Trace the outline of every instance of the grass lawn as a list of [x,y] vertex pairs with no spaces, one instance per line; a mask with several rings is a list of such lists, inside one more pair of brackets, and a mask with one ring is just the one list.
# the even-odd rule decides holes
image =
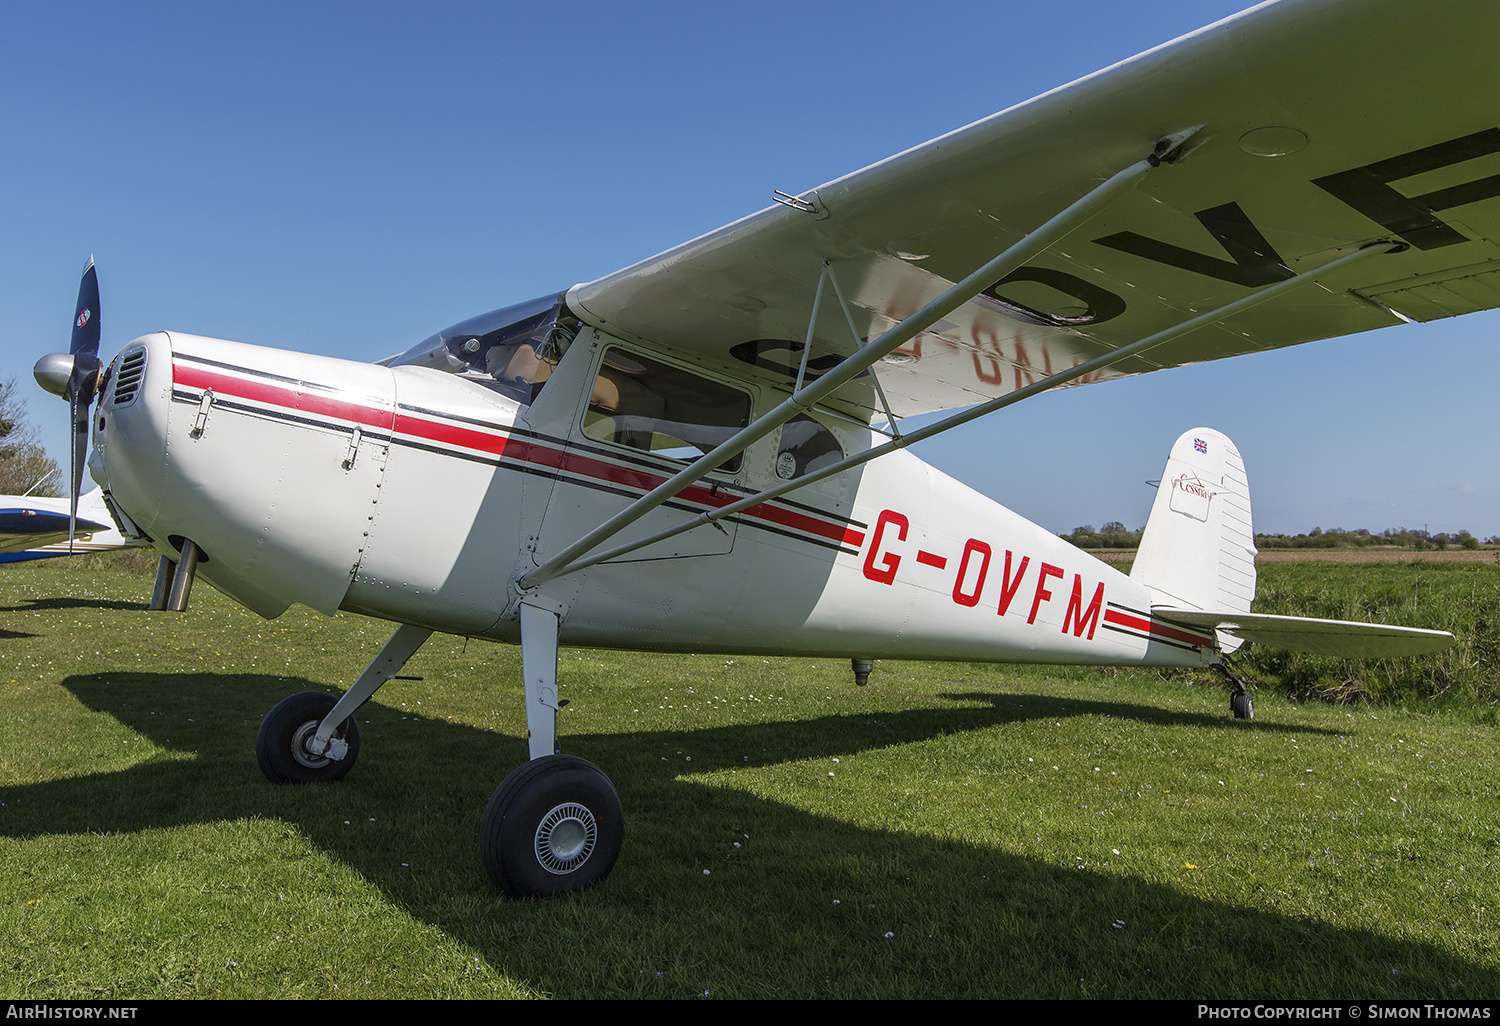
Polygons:
[[[490,793],[525,756],[518,649],[435,636],[404,670],[425,680],[391,682],[360,713],[364,746],[351,776],[335,786],[276,787],[262,779],[252,749],[260,717],[287,693],[346,687],[390,633],[390,626],[349,615],[326,619],[299,608],[267,623],[200,583],[187,615],[144,614],[151,577],[61,560],[7,567],[0,580],[0,995],[11,998],[354,997],[1494,997],[1500,994],[1500,839],[1495,705],[1482,701],[1340,706],[1257,692],[1255,722],[1231,721],[1226,693],[1207,675],[882,661],[865,689],[854,687],[846,661],[563,651],[563,749],[599,764],[618,787],[626,814],[626,845],[613,875],[597,889],[555,900],[511,902],[491,891],[478,861],[478,820]],[[1489,679],[1488,648],[1470,642],[1475,679]]]

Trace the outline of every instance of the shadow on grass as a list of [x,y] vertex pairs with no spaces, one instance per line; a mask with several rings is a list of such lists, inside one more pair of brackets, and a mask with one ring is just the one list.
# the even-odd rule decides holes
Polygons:
[[124,610],[148,610],[149,601],[128,601],[63,597],[50,598],[29,600],[23,605],[0,607],[0,612],[21,612],[74,609]]
[[[478,820],[490,792],[526,755],[522,739],[414,716],[373,702],[360,713],[364,753],[350,777],[336,786],[280,787],[265,782],[255,765],[252,743],[263,712],[288,693],[317,687],[306,681],[261,675],[115,674],[70,678],[64,683],[82,702],[188,758],[148,762],[123,770],[0,789],[0,835],[22,838],[55,833],[133,833],[189,824],[264,818],[286,822],[375,885],[400,909],[468,945],[508,976],[555,996],[760,996],[1053,997],[1059,996],[1436,997],[1494,993],[1500,981],[1492,970],[1434,946],[1197,898],[1138,876],[1071,868],[965,842],[861,827],[695,777],[737,768],[865,752],[1023,720],[1106,714],[1161,724],[1227,729],[1302,730],[1115,703],[1012,694],[954,693],[955,708],[874,712],[704,729],[565,736],[566,749],[606,767],[620,792],[627,819],[626,847],[612,877],[594,890],[544,902],[510,902],[491,892],[477,858]],[[380,834],[350,827],[377,822]]]
[[1162,726],[1186,726],[1217,730],[1248,730],[1260,733],[1290,733],[1304,735],[1337,736],[1338,730],[1260,720],[1235,720],[1227,716],[1190,713],[1128,703],[1068,698],[1010,692],[965,692],[944,694],[939,696],[953,701],[988,703],[993,705],[996,716],[991,722],[1020,721],[1041,718],[1084,715],[1113,717]]

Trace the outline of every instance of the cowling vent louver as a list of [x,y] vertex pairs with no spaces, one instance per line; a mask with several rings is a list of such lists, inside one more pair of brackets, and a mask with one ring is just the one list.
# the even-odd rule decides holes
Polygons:
[[111,403],[117,407],[131,403],[135,397],[142,378],[146,353],[143,348],[126,354],[122,359],[116,379]]

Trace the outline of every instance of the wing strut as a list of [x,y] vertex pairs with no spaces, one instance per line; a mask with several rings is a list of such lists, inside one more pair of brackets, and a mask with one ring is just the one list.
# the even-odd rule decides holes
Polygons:
[[1015,269],[1026,263],[1132,190],[1146,173],[1166,162],[1176,162],[1195,129],[1160,140],[1152,154],[1118,172],[955,285],[812,382],[797,389],[788,399],[579,539],[517,579],[517,587],[524,592],[569,571],[571,563],[791,419],[813,408],[818,402]]
[[965,410],[937,422],[829,466],[716,509],[699,514],[675,526],[577,562],[550,576],[579,571],[732,515],[796,489],[807,486],[976,419],[1030,397],[1139,354],[1199,328],[1224,319],[1370,257],[1406,249],[1405,243],[1387,240],[1368,243],[1332,261],[1266,287],[1227,304],[1068,369],[1039,380],[1023,388]]
[[[889,427],[888,435],[899,440],[901,435],[896,418],[892,412],[873,365],[864,372],[869,378],[879,399]],[[824,273],[832,284],[857,349],[862,343],[847,301],[832,270],[825,260]],[[810,347],[812,331],[810,327],[808,345]],[[807,354],[805,347],[804,354],[804,362]]]

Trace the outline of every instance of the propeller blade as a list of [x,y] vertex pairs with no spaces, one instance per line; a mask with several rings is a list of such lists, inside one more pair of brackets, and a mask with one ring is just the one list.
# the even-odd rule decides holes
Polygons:
[[70,349],[71,355],[86,353],[97,357],[101,335],[100,329],[99,290],[94,258],[91,254],[85,266],[80,285],[74,318]]
[[43,364],[53,360],[53,376],[60,377],[65,365],[67,372],[65,394],[69,401],[72,432],[70,467],[71,498],[69,520],[69,550],[71,554],[76,530],[78,501],[88,448],[91,406],[98,390],[103,365],[98,356],[101,335],[98,280],[93,257],[91,254],[83,271],[74,317],[68,365],[61,364],[61,357],[44,357],[37,367],[37,376],[46,388],[51,386],[44,379]]
[[84,460],[86,456],[88,437],[89,402],[81,400],[78,390],[74,389],[70,394],[69,401],[73,434],[71,448],[70,478],[71,482],[69,524],[69,552],[72,553],[76,530],[78,499]]
[[87,453],[90,427],[90,409],[97,392],[103,364],[95,354],[81,353],[74,357],[75,365],[69,381],[68,394],[73,435],[71,449],[71,493],[69,542],[71,553],[78,500]]

